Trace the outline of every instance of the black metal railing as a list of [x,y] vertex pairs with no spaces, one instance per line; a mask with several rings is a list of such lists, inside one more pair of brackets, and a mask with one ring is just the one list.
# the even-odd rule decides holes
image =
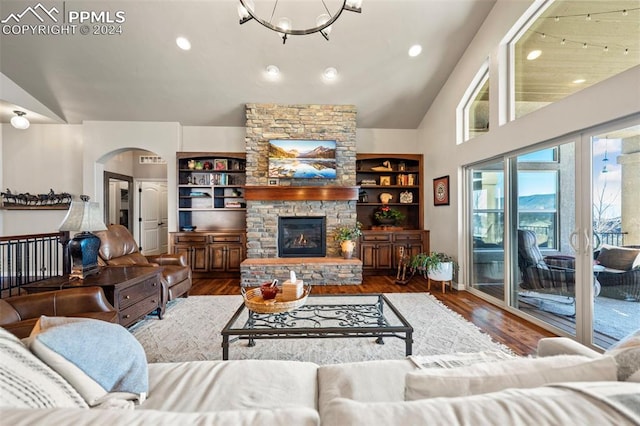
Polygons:
[[600,238],[600,244],[606,244],[616,246],[624,246],[624,242],[625,236],[629,232],[603,232],[597,234]]
[[19,294],[19,289],[21,285],[40,280],[69,273],[70,267],[66,247],[68,239],[68,232],[50,233],[0,237],[0,298]]

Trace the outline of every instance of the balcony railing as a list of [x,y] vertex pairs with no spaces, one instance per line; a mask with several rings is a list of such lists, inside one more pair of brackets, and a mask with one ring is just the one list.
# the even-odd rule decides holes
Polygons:
[[606,244],[616,246],[624,246],[624,242],[625,236],[629,232],[604,232],[596,234],[599,236],[601,244]]
[[19,294],[19,289],[21,285],[40,280],[70,273],[70,263],[67,255],[66,244],[68,240],[68,232],[0,237],[0,298]]

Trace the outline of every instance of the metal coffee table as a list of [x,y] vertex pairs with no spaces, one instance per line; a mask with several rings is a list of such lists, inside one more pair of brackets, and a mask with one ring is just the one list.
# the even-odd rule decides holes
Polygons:
[[247,309],[243,302],[221,332],[222,338],[223,359],[227,361],[229,354],[229,344],[238,340],[248,340],[249,346],[255,346],[255,341],[260,339],[323,338],[376,338],[376,343],[384,344],[383,337],[395,337],[405,340],[405,356],[412,355],[412,338],[413,328],[384,294],[309,295],[306,304],[291,312],[266,314],[257,313]]

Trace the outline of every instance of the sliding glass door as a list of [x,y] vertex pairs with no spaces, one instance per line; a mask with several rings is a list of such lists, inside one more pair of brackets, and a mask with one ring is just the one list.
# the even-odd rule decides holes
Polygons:
[[471,219],[472,242],[471,247],[471,286],[476,289],[499,300],[504,300],[504,267],[505,255],[503,243],[504,239],[505,212],[504,161],[502,160],[481,164],[473,167],[469,173],[472,180],[471,203],[472,208]]
[[640,125],[610,128],[590,136],[592,166],[591,171],[592,219],[594,238],[594,252],[593,273],[600,288],[599,296],[595,298],[592,326],[593,343],[599,346],[606,347],[638,328],[640,319]]
[[575,188],[576,176],[576,143],[571,140],[509,158],[512,165],[513,221],[511,228],[514,251],[518,254],[511,259],[511,270],[513,274],[511,305],[522,312],[562,330],[567,334],[576,336],[576,253],[571,242],[572,234],[576,228]]
[[640,120],[636,119],[567,137],[536,148],[507,155],[500,159],[469,166],[466,170],[468,205],[469,256],[467,260],[470,290],[559,334],[573,336],[585,344],[606,348],[637,328],[640,318]]

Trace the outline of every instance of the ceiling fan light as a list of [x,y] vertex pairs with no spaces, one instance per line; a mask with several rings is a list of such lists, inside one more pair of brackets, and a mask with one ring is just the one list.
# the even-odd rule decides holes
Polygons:
[[[320,15],[316,18],[316,23],[318,27],[325,25],[330,19],[330,15],[329,15],[325,13]],[[321,31],[327,35],[330,34],[332,26],[330,25],[323,29]]]
[[357,9],[361,8],[362,2],[362,0],[347,0],[346,2],[346,6],[353,8],[357,8]]
[[29,128],[30,124],[29,120],[25,117],[24,118],[25,113],[21,111],[15,111],[13,112],[17,115],[13,117],[12,117],[10,121],[12,126],[17,129],[21,130],[25,130]]

